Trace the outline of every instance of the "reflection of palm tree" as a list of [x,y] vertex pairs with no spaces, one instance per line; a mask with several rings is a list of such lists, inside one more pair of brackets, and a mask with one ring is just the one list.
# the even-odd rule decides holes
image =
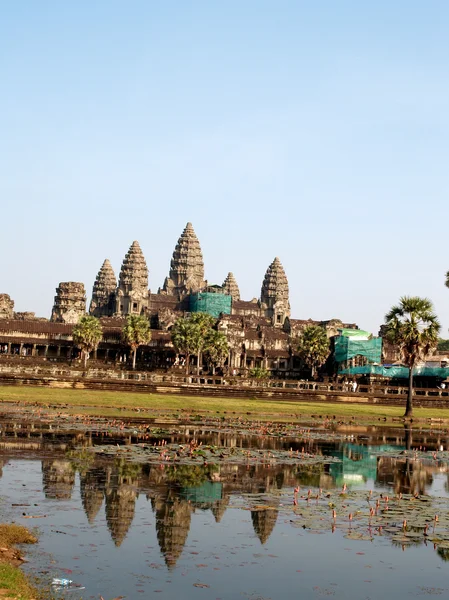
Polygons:
[[406,450],[410,450],[412,449],[413,439],[413,431],[411,427],[406,423],[405,425],[404,423],[404,430],[405,436]]
[[90,524],[93,524],[95,518],[103,503],[106,480],[106,474],[104,468],[94,468],[89,470],[85,473],[80,475],[80,490],[83,506],[87,517]]
[[395,493],[416,494],[425,494],[426,487],[431,484],[433,479],[432,474],[421,462],[407,458],[405,461],[397,461],[394,473]]
[[446,562],[447,561],[449,561],[449,548],[444,548],[438,547],[437,550],[437,552],[441,559]]

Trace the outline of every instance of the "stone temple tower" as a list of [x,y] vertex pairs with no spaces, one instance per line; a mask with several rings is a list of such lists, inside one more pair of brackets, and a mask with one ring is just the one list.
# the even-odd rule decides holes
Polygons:
[[205,284],[204,277],[204,267],[203,258],[199,242],[191,223],[188,222],[174,250],[170,266],[169,276],[165,280],[163,288],[163,292],[167,294],[176,296],[180,299],[189,294],[197,292],[204,288]]
[[112,316],[115,311],[115,295],[117,284],[116,277],[111,264],[109,260],[106,258],[100,270],[97,275],[96,280],[93,286],[92,299],[90,304],[89,313],[95,317]]
[[236,279],[232,272],[229,272],[226,278],[223,283],[222,287],[225,294],[231,295],[233,300],[240,300],[240,293],[238,285]]
[[77,282],[61,282],[56,290],[56,295],[54,299],[54,303],[50,320],[54,322],[74,324],[78,323],[79,319],[86,314],[86,297],[84,284]]
[[265,315],[272,320],[274,326],[282,327],[286,318],[290,317],[289,289],[286,275],[280,260],[276,257],[267,269],[261,291],[261,298],[262,308],[265,309]]
[[117,315],[142,314],[146,312],[148,308],[148,268],[142,251],[138,242],[134,241],[124,259],[121,269],[118,286],[116,293],[116,302],[115,311]]

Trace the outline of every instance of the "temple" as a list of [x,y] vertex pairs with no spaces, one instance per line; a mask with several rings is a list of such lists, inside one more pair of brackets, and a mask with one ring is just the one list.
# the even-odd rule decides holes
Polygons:
[[[187,223],[174,248],[168,275],[157,293],[150,293],[148,280],[149,272],[146,260],[138,242],[134,240],[123,260],[118,279],[109,260],[105,259],[93,284],[88,313],[101,319],[104,337],[92,359],[112,364],[127,355],[120,335],[126,315],[144,315],[149,319],[152,330],[151,345],[138,348],[138,364],[141,369],[153,369],[174,364],[176,354],[171,341],[170,331],[177,318],[193,312],[207,312],[216,318],[216,328],[226,334],[229,346],[229,355],[225,364],[228,370],[244,370],[262,368],[279,376],[297,376],[302,364],[296,353],[297,341],[305,327],[314,324],[323,327],[330,338],[336,335],[338,327],[357,328],[355,324],[346,324],[334,319],[326,321],[299,320],[291,318],[288,278],[278,256],[268,266],[262,281],[260,297],[249,300],[242,300],[236,276],[230,271],[224,278],[222,285],[211,284],[206,280],[203,256],[199,240],[191,223]],[[86,294],[84,284],[79,282],[61,282],[57,288],[50,319],[37,319],[33,313],[14,313],[14,303],[7,294],[0,294],[0,350],[1,354],[71,360],[76,356],[71,333],[74,326],[86,312]]]

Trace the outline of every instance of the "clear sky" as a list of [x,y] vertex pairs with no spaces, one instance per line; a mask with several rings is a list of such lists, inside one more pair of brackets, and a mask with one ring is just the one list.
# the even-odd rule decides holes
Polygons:
[[0,290],[14,298],[17,310],[30,310],[48,318],[59,281],[83,281],[90,297],[93,281],[105,257],[110,258],[117,275],[124,256],[134,238],[140,242],[150,269],[150,289],[156,292],[167,274],[174,246],[187,221],[192,221],[202,247],[208,281],[221,284],[229,270],[234,272],[244,299],[258,297],[266,268],[279,255],[289,279],[293,318],[327,319],[337,317],[376,333],[386,311],[403,295],[427,296],[433,301],[443,326],[442,337],[449,337],[449,291],[443,284],[449,265],[448,220],[449,163],[449,2],[445,0],[319,0],[313,1],[195,0],[91,0],[72,2],[24,0],[0,3],[0,198],[1,231]]

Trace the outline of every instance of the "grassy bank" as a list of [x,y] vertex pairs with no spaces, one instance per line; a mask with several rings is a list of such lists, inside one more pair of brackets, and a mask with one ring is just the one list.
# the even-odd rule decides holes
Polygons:
[[[398,418],[402,417],[405,407],[398,407],[349,403],[330,403],[324,402],[250,399],[197,397],[162,394],[148,394],[125,392],[99,391],[4,386],[0,388],[0,402],[16,402],[55,407],[70,413],[112,417],[136,416],[136,409],[142,410],[138,417],[166,415],[178,415],[182,411],[192,414],[211,413],[218,415],[234,416],[241,415],[251,419],[262,418],[290,419],[312,415],[326,415],[345,418],[368,419],[372,420]],[[415,408],[414,419],[449,419],[449,406],[448,409]]]
[[27,578],[20,569],[19,566],[22,561],[20,552],[16,548],[16,544],[25,544],[36,543],[37,539],[24,527],[18,525],[0,524],[0,597],[4,598],[20,600],[30,600],[38,598],[38,592],[29,582]]

